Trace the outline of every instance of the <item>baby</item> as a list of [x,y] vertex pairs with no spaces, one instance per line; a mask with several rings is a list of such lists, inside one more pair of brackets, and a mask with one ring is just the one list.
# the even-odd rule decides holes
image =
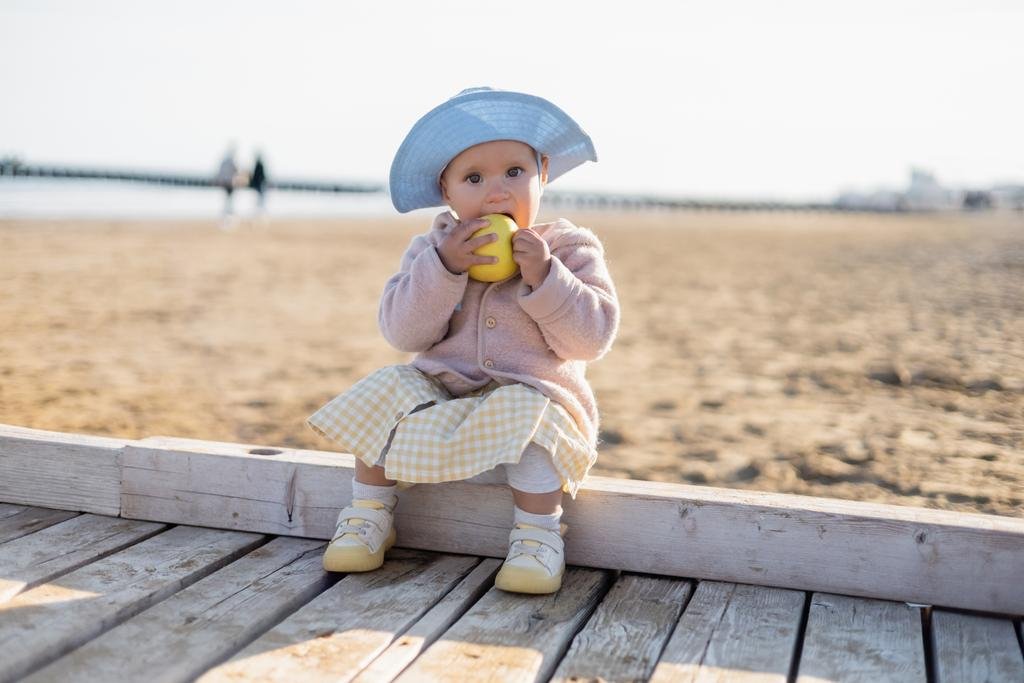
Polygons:
[[[451,209],[435,217],[431,230],[414,238],[383,292],[378,321],[385,338],[398,349],[416,354],[411,363],[377,370],[310,416],[309,425],[357,457],[351,504],[340,512],[337,530],[323,557],[327,571],[352,572],[377,569],[395,539],[393,520],[398,482],[420,483],[450,481],[508,482],[515,505],[508,555],[494,582],[499,589],[524,593],[554,593],[560,588],[565,562],[560,518],[563,491],[574,496],[596,458],[598,415],[594,395],[585,378],[586,364],[609,350],[619,325],[619,305],[597,236],[563,219],[535,225],[545,184],[597,155],[590,139],[566,113],[545,99],[515,92],[476,88],[463,91],[429,112],[414,125],[397,152],[390,173],[390,198],[399,212],[444,205]],[[520,227],[511,238],[517,273],[500,282],[481,282],[468,277],[470,266],[495,263],[497,258],[474,253],[497,238],[493,233],[473,238],[474,232],[488,225],[487,214],[505,214]]]

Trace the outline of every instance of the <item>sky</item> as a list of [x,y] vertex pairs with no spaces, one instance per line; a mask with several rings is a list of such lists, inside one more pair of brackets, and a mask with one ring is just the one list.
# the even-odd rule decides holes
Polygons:
[[2,0],[0,9],[0,156],[16,155],[28,163],[56,163],[212,173],[228,144],[235,142],[243,165],[261,148],[271,174],[278,177],[383,182],[400,141],[420,116],[464,88],[483,85],[545,96],[573,116],[593,139],[600,159],[558,179],[552,188],[713,198],[827,199],[842,191],[905,187],[911,165],[933,172],[946,185],[971,188],[1024,180],[1024,87],[1024,3],[1017,0],[824,2],[818,1],[597,2],[552,0],[507,2],[271,2]]

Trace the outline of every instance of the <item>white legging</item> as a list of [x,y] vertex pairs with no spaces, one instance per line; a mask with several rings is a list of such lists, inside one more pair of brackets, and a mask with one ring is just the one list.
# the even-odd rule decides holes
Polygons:
[[507,484],[516,490],[528,493],[547,493],[560,489],[562,485],[561,477],[555,469],[550,455],[546,449],[532,442],[527,445],[518,463],[499,464],[494,468],[466,480],[471,483],[492,484]]

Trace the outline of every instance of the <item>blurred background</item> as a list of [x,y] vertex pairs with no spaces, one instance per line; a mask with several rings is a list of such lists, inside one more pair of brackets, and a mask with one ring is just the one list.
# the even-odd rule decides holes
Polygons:
[[[809,1],[666,3],[643,1],[624,6],[526,0],[512,5],[468,2],[423,3],[225,2],[134,3],[12,0],[0,6],[0,37],[8,57],[1,61],[0,156],[27,164],[130,169],[198,176],[212,175],[226,150],[233,146],[239,170],[249,171],[261,150],[271,178],[383,184],[397,145],[419,115],[466,87],[481,85],[524,91],[550,98],[579,120],[597,143],[600,161],[573,172],[556,189],[708,199],[829,202],[839,198],[895,207],[891,194],[909,190],[912,168],[918,169],[917,201],[954,203],[963,196],[941,196],[937,189],[1002,192],[1024,183],[1023,92],[1016,86],[1023,57],[1024,6],[1010,0],[865,2],[839,5]],[[144,194],[132,211],[182,211],[200,201],[193,192]],[[294,197],[270,197],[270,208],[286,214],[301,211]],[[306,196],[307,210],[342,210],[345,204]],[[19,211],[6,182],[0,212]],[[387,211],[387,201],[370,201],[364,208]],[[217,192],[205,192],[213,206],[219,206]]]
[[409,360],[386,345],[376,328],[377,297],[411,237],[426,228],[436,209],[398,217],[384,192],[391,157],[419,116],[464,88],[483,85],[546,96],[571,114],[594,139],[600,159],[559,179],[545,196],[544,219],[563,215],[601,235],[624,309],[619,342],[589,373],[602,409],[603,431],[597,474],[822,495],[1018,515],[1024,507],[1024,93],[1019,86],[1024,5],[1007,1],[599,3],[567,2],[468,3],[72,2],[7,0],[0,13],[0,423],[135,438],[157,434],[329,450],[302,422],[312,410],[380,365]]

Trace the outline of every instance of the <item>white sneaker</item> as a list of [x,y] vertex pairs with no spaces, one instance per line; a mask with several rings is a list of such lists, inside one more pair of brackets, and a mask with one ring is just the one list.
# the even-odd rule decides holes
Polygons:
[[360,499],[353,500],[351,505],[341,510],[338,517],[336,531],[323,556],[323,566],[326,571],[337,572],[358,572],[369,571],[379,568],[383,563],[385,552],[395,544],[396,534],[393,523],[393,511],[398,502],[395,496],[389,506],[379,501]]
[[[564,543],[560,533],[526,524],[517,524],[510,533],[510,547],[507,557],[495,579],[495,586],[502,590],[519,593],[538,594],[547,594],[557,592],[560,587],[565,568]],[[563,533],[566,527],[562,525]]]

